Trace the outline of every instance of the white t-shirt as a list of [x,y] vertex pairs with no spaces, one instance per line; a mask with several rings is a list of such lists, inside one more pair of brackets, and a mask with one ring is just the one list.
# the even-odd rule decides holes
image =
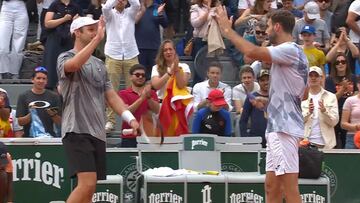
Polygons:
[[268,115],[268,123],[266,133],[276,132],[282,132],[297,137],[303,137],[304,133],[304,123],[301,106],[301,102],[308,79],[308,62],[302,48],[294,42],[286,42],[273,47],[267,47],[270,53],[272,61],[272,66],[270,70],[270,79],[269,102],[267,109]]
[[312,118],[312,124],[311,131],[309,137],[310,142],[321,145],[325,145],[325,142],[322,136],[321,132],[319,116],[319,102],[321,97],[321,93],[314,95],[310,93],[309,92],[309,97],[313,100],[314,108]]
[[[255,0],[239,0],[238,5],[238,9],[247,9],[253,6],[254,6]],[[271,8],[276,9],[277,9],[277,6],[276,1],[273,1],[271,4]],[[278,2],[283,2],[280,0],[278,0]]]
[[251,92],[247,92],[244,87],[243,84],[240,84],[234,87],[233,86],[232,95],[232,99],[235,100],[240,100],[244,103],[247,96],[247,94],[253,93],[259,91],[260,89],[260,87],[258,83],[256,82],[254,82],[254,87],[252,91]]
[[[360,16],[360,1],[356,0],[352,2],[348,10],[348,12],[352,12]],[[356,34],[356,33],[351,30],[350,31],[349,36],[352,42],[355,43],[359,43],[360,37],[360,36]],[[357,24],[360,28],[360,20],[358,20],[359,21],[356,21]]]
[[[181,67],[184,73],[190,73],[191,75],[191,71],[189,67],[186,63],[179,63],[179,67]],[[165,84],[162,88],[157,91],[157,94],[159,99],[163,99],[166,86]],[[156,76],[160,76],[159,72],[158,71],[157,65],[155,65],[152,67],[151,78]],[[169,66],[168,69],[170,68]]]

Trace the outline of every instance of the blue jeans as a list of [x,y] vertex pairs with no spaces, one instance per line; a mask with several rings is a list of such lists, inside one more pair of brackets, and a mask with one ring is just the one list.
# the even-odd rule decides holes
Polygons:
[[345,149],[357,149],[357,148],[354,143],[354,134],[347,134],[346,139]]

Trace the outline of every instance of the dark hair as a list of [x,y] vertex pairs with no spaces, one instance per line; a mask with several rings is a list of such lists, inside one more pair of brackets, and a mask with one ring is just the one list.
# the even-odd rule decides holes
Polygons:
[[243,65],[243,67],[242,65],[239,73],[240,75],[240,81],[241,79],[241,78],[244,73],[250,73],[254,76],[252,77],[255,77],[255,74],[253,69],[252,69],[250,65]]
[[284,32],[292,34],[293,29],[295,25],[295,18],[293,14],[289,11],[281,9],[282,10],[277,10],[273,11],[269,14],[269,18],[271,19],[273,25],[277,23],[279,23],[284,31]]
[[215,67],[219,68],[222,73],[222,66],[219,62],[213,61],[209,63],[208,66],[207,71],[209,71],[210,67]]
[[144,66],[141,64],[136,64],[132,66],[129,70],[129,74],[131,75],[137,70],[142,70],[146,72],[146,70],[145,66]]
[[338,81],[338,78],[336,76],[338,75],[336,67],[336,62],[337,58],[341,56],[345,58],[346,62],[346,70],[345,77],[350,80],[351,78],[351,70],[349,62],[347,57],[345,53],[341,52],[337,53],[332,62],[331,65],[330,77],[332,78],[335,83],[338,83],[342,81]]

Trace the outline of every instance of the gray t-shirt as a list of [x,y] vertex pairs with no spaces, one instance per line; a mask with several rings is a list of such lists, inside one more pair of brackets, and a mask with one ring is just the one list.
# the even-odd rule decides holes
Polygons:
[[92,55],[79,71],[71,73],[65,73],[64,68],[65,62],[75,56],[74,49],[61,54],[58,58],[58,65],[57,69],[59,80],[61,94],[63,98],[62,130],[62,137],[69,132],[89,134],[99,139],[104,141],[106,140],[105,123],[106,118],[105,109],[105,92],[113,88],[108,77],[104,63],[99,59],[93,56]]
[[272,64],[270,76],[270,82],[269,102],[267,110],[268,114],[268,119],[267,132],[282,132],[297,137],[303,137],[304,133],[304,124],[301,107],[301,102],[307,82],[308,76],[308,61],[301,47],[293,42],[286,42],[274,47],[268,47],[272,60]]
[[294,27],[292,35],[295,40],[296,43],[301,44],[302,44],[302,40],[300,35],[301,33],[302,28],[306,25],[310,25],[314,27],[316,31],[316,34],[315,41],[322,44],[327,40],[330,40],[330,35],[328,27],[325,21],[321,19],[317,19],[311,24],[306,23],[303,17],[302,19],[297,20]]

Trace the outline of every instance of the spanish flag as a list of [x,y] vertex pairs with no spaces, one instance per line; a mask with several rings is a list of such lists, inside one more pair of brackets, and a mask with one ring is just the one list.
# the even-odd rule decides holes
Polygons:
[[[182,134],[186,134],[189,133],[187,121],[191,115],[193,111],[193,95],[191,95],[186,87],[179,89],[176,84],[176,78],[174,74],[170,78],[167,84],[166,89],[160,111],[159,116],[160,123],[163,129],[164,136],[178,136]],[[181,73],[183,71],[180,69]]]

